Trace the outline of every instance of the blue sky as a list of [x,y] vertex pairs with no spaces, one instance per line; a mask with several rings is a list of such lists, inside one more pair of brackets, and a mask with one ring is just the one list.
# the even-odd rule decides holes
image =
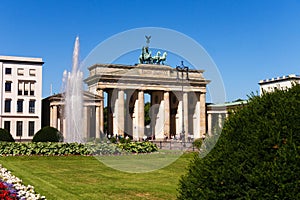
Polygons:
[[286,0],[239,0],[197,0],[181,1],[177,0],[155,1],[140,1],[134,0],[126,1],[72,0],[74,1],[50,0],[46,1],[30,0],[26,1],[2,0],[0,6],[0,55],[25,56],[42,57],[45,62],[43,70],[43,97],[47,97],[50,93],[50,84],[53,84],[53,93],[61,92],[62,73],[66,69],[70,71],[72,63],[72,54],[75,38],[78,34],[80,38],[80,60],[84,59],[92,49],[108,38],[116,34],[133,28],[150,27],[160,27],[172,29],[185,34],[195,40],[204,47],[217,65],[222,77],[226,91],[227,101],[232,101],[240,98],[244,99],[251,93],[259,90],[258,82],[262,79],[270,78],[294,73],[299,75],[300,63],[300,1]]

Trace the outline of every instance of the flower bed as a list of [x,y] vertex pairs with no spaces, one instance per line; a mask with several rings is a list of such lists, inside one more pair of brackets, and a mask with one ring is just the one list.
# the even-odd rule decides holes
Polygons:
[[22,180],[15,176],[10,173],[12,172],[9,171],[0,164],[0,199],[3,200],[33,200],[46,199],[45,196],[41,196],[40,194],[36,194],[34,190],[34,187],[30,185],[26,186],[22,184]]

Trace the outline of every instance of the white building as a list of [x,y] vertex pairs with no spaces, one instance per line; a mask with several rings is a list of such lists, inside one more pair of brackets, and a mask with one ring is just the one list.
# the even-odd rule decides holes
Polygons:
[[0,116],[0,127],[6,129],[11,133],[15,140],[31,140],[33,136],[41,127],[42,79],[42,68],[43,62],[42,58],[21,57],[5,56],[0,56],[0,82],[1,88],[0,93],[1,97]]
[[290,75],[275,78],[263,80],[262,79],[259,83],[260,87],[260,94],[262,94],[264,90],[264,92],[271,92],[277,89],[285,90],[292,87],[293,84],[296,83],[300,84],[300,77],[299,75],[291,74]]

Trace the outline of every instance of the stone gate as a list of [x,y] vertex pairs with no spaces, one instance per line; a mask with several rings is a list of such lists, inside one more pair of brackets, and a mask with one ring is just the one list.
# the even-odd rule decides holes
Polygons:
[[[188,70],[188,77],[181,77],[177,70],[167,65],[145,64],[130,65],[108,64],[96,64],[88,68],[89,72],[89,76],[85,79],[89,92],[93,93],[101,97],[106,93],[106,104],[108,109],[107,120],[107,130],[104,130],[104,113],[103,111],[104,105],[100,106],[100,132],[114,135],[131,136],[134,140],[139,140],[146,137],[153,139],[163,139],[180,138],[184,137],[187,140],[191,138],[200,138],[206,131],[206,85],[210,82],[203,77],[203,70]],[[151,122],[146,129],[144,119],[145,93],[149,93],[151,106],[150,111]]]

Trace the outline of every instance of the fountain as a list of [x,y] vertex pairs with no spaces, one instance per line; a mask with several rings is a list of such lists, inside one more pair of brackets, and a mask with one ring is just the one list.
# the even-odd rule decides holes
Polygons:
[[83,74],[79,68],[79,37],[77,36],[75,41],[73,55],[73,63],[71,72],[64,71],[63,77],[64,87],[64,116],[66,121],[65,124],[66,127],[64,135],[64,142],[75,142],[82,143],[84,142],[83,123]]

